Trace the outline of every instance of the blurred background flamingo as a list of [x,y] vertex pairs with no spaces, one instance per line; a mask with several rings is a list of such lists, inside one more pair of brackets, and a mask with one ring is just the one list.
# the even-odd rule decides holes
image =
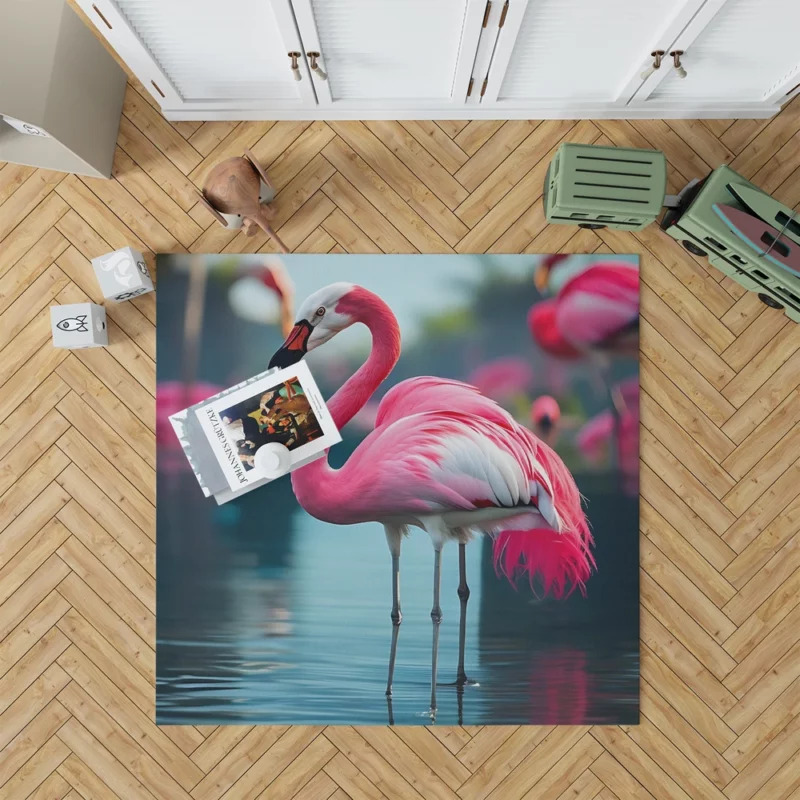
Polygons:
[[501,403],[526,392],[532,384],[533,378],[533,369],[527,360],[517,357],[504,357],[495,359],[476,368],[469,374],[467,381],[470,385],[475,386],[483,395]]
[[605,353],[636,358],[638,354],[639,304],[639,271],[637,266],[627,262],[599,258],[587,265],[568,256],[559,255],[543,258],[536,271],[534,281],[540,291],[547,290],[557,298],[552,310],[555,325],[562,338],[581,352]]
[[[412,526],[425,529],[434,546],[433,635],[431,682],[431,714],[435,716],[439,628],[442,617],[440,605],[441,550],[447,540],[459,542],[459,596],[461,603],[457,688],[467,683],[464,665],[464,637],[469,590],[466,580],[465,546],[474,532],[494,535],[494,565],[512,581],[520,574],[558,598],[583,587],[594,566],[591,537],[574,479],[557,454],[500,407],[469,384],[429,377],[406,379],[388,392],[377,409],[376,426],[339,470],[332,469],[324,458],[292,473],[292,485],[299,504],[313,517],[341,525],[375,521],[383,524],[392,559],[392,638],[386,695],[390,698],[401,619],[399,569],[401,541]],[[327,403],[337,427],[342,428],[363,408],[400,358],[400,326],[390,308],[376,294],[353,284],[337,283],[316,291],[301,305],[294,328],[270,362],[270,367],[291,365],[356,322],[364,322],[373,337],[369,358]]]
[[558,307],[558,302],[554,297],[538,302],[532,306],[527,317],[529,330],[533,339],[545,353],[563,360],[576,360],[583,357],[583,352],[569,342],[561,332],[558,326],[556,318]]
[[495,401],[513,414],[517,418],[523,417],[528,403],[528,393],[534,382],[534,372],[528,360],[514,356],[506,356],[491,360],[472,370],[467,377],[467,383],[477,388],[481,394]]
[[231,284],[228,295],[230,304],[237,316],[252,322],[268,325],[279,325],[284,336],[288,335],[294,320],[294,288],[281,259],[274,257],[266,257],[260,265],[248,265],[237,270],[237,279]]
[[615,394],[622,400],[622,408],[617,420],[611,409],[601,412],[588,421],[576,434],[576,443],[578,448],[588,462],[597,464],[602,460],[604,448],[611,447],[616,436],[616,451],[618,455],[618,467],[622,477],[622,485],[625,492],[634,497],[638,492],[639,460],[639,378],[633,378],[619,384],[615,387]]
[[[217,384],[197,380],[198,359],[207,284],[207,270],[200,258],[193,258],[189,264],[189,281],[184,313],[182,375],[180,381],[161,382],[158,387],[156,414],[156,435],[162,454],[168,456],[171,470],[188,470],[189,465],[180,448],[180,444],[169,420],[170,416],[210,397],[226,388]],[[234,313],[242,319],[264,325],[279,325],[284,336],[292,329],[294,311],[294,287],[282,262],[278,257],[267,257],[259,264],[248,263],[233,268],[234,279],[228,292],[228,299]]]
[[534,432],[551,446],[557,437],[558,427],[561,417],[561,411],[557,401],[551,395],[541,395],[530,406],[530,417]]
[[169,420],[170,416],[221,391],[225,387],[201,381],[187,386],[177,380],[159,383],[156,404],[156,439],[159,449],[160,457],[166,459],[163,464],[169,472],[189,470],[189,464],[180,446],[179,441]]
[[[638,472],[638,454],[633,458],[633,449],[638,447],[638,381],[636,397],[625,400],[618,388],[612,387],[611,373],[613,360],[617,358],[637,358],[639,347],[639,267],[627,262],[601,257],[595,260],[560,254],[543,257],[535,270],[534,282],[539,291],[547,291],[553,296],[533,305],[528,314],[528,324],[533,338],[544,352],[562,360],[573,360],[584,355],[590,358],[596,369],[596,379],[603,383],[609,396],[610,408],[588,423],[577,443],[582,453],[590,459],[595,457],[601,441],[609,444],[609,454],[615,457],[623,489],[631,492]],[[635,419],[631,410],[635,404]]]

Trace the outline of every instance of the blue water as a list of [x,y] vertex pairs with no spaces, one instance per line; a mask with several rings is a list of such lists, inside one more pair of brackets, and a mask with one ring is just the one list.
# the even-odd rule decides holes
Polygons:
[[[197,501],[197,488],[189,475],[168,489],[172,511],[159,520],[157,716],[159,724],[387,724],[429,724],[432,629],[431,619],[433,551],[426,533],[417,530],[403,543],[401,562],[401,598],[403,614],[391,707],[385,696],[390,637],[391,565],[382,525],[333,526],[317,521],[297,507],[273,524],[254,525],[252,520],[269,519],[269,489],[253,493],[247,508]],[[472,590],[467,613],[466,668],[470,680],[478,682],[460,694],[453,687],[439,686],[436,724],[595,723],[636,723],[638,716],[638,643],[626,632],[638,611],[634,598],[605,622],[591,612],[608,599],[601,580],[588,600],[575,596],[565,603],[536,600],[527,586],[515,591],[494,574],[487,543],[477,539],[467,546],[468,581]],[[449,544],[443,551],[439,678],[443,684],[455,680],[458,651],[457,545]],[[273,503],[288,501],[282,493]]]

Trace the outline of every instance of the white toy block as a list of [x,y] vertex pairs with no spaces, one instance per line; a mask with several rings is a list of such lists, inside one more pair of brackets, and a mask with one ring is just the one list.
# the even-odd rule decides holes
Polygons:
[[105,346],[109,343],[106,322],[106,310],[101,306],[89,302],[67,305],[50,306],[51,324],[54,348],[77,349]]
[[145,261],[142,255],[130,247],[125,247],[118,250],[93,259],[92,264],[104,298],[119,301],[127,300],[153,290],[153,284]]

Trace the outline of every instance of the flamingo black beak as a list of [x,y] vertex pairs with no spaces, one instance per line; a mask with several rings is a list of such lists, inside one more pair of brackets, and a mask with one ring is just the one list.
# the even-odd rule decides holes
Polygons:
[[544,414],[539,421],[539,427],[543,435],[548,435],[553,429],[555,423],[553,419],[550,415]]
[[307,320],[302,320],[295,324],[282,346],[275,352],[269,363],[269,368],[282,368],[290,366],[302,360],[308,351],[308,342],[313,328]]

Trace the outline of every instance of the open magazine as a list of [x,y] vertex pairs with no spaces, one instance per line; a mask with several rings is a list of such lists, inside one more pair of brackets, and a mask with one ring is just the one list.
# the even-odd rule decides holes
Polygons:
[[[171,416],[170,420],[204,493],[222,503],[264,484],[283,474],[323,456],[328,448],[342,440],[307,365],[300,362],[290,368],[265,372]],[[265,456],[278,455],[277,461]]]

